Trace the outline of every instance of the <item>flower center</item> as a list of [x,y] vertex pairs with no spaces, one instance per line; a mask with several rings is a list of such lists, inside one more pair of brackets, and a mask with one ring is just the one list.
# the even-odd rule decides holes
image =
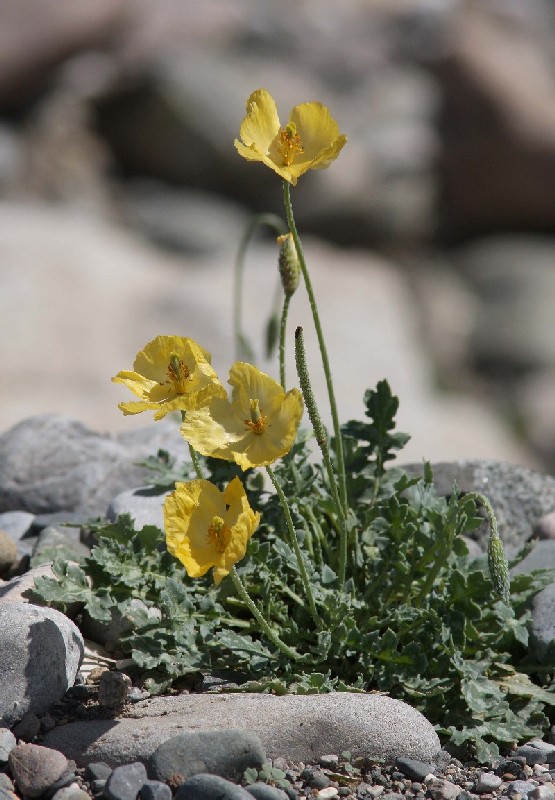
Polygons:
[[266,417],[264,413],[260,408],[258,399],[250,399],[250,405],[251,419],[244,419],[244,424],[256,435],[260,435],[264,432],[266,425]]
[[304,152],[301,137],[297,132],[295,123],[289,122],[285,127],[280,130],[279,135],[279,144],[278,146],[282,156],[284,166],[291,166],[297,154]]
[[170,361],[166,373],[170,383],[172,384],[177,394],[181,394],[186,393],[186,383],[190,378],[190,373],[189,369],[185,363],[176,353],[172,352],[170,355]]
[[225,552],[231,536],[231,531],[222,518],[218,516],[214,516],[207,532],[208,538],[211,543],[217,552],[221,554]]

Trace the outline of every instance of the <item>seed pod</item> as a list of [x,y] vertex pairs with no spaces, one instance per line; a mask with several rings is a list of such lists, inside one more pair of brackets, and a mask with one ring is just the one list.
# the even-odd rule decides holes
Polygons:
[[493,583],[497,594],[506,604],[510,604],[510,583],[507,559],[504,550],[503,544],[497,532],[492,531],[488,543],[488,564],[491,577]]
[[298,287],[300,278],[300,268],[298,256],[293,236],[290,232],[281,236],[277,237],[277,241],[280,246],[279,255],[279,269],[282,285],[286,296],[292,296]]

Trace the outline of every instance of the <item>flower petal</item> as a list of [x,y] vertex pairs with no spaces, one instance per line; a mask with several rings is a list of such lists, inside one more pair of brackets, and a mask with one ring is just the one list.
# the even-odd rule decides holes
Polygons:
[[[246,107],[247,114],[241,125],[240,136],[243,144],[248,148],[252,148],[262,156],[267,154],[271,143],[279,131],[280,123],[274,99],[266,89],[260,89],[253,92],[247,100]],[[240,151],[241,155],[245,153]]]

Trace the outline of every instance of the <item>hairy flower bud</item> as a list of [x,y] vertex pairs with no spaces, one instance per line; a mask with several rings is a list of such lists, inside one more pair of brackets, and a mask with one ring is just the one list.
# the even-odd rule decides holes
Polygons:
[[277,241],[280,246],[279,255],[279,270],[283,288],[286,296],[292,296],[298,287],[300,276],[300,268],[298,256],[293,236],[290,232],[281,236],[277,237]]

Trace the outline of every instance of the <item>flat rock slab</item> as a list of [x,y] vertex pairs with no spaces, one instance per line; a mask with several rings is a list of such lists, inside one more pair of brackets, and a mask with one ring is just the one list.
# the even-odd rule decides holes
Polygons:
[[124,717],[111,720],[74,722],[58,727],[45,736],[43,744],[59,750],[82,766],[94,761],[104,761],[113,766],[136,761],[147,763],[152,754],[161,743],[178,734],[188,731],[203,731],[236,728],[253,732],[259,736],[269,758],[283,756],[299,761],[311,762],[326,754],[349,750],[353,756],[392,761],[401,755],[425,761],[433,760],[440,749],[440,742],[431,723],[420,713],[403,702],[378,694],[339,693],[316,695],[291,695],[245,694],[211,694],[156,698],[136,704]]

